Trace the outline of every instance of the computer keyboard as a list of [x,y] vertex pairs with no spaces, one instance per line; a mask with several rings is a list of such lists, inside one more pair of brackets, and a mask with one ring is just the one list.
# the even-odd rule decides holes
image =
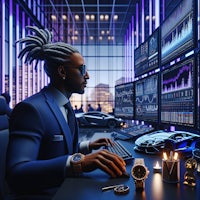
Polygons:
[[125,140],[132,139],[144,134],[149,133],[155,130],[153,129],[155,128],[144,125],[136,125],[134,126],[133,126],[126,128],[115,131],[112,132],[112,137],[115,139]]
[[125,160],[129,160],[134,158],[133,157],[132,154],[128,151],[124,145],[123,145],[118,141],[114,141],[114,145],[112,147],[111,145],[109,146],[104,147],[109,151],[116,154],[121,157]]

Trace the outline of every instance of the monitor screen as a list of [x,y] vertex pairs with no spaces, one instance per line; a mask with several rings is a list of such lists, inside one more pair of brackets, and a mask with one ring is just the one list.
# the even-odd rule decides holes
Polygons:
[[135,49],[134,53],[134,57],[135,69],[134,67],[135,73],[135,77],[139,76],[145,73],[148,68],[148,41],[145,41],[145,42],[141,44],[138,48]]
[[134,119],[134,82],[129,82],[131,83],[126,83],[115,86],[115,109],[114,113],[116,117],[120,117],[126,119]]
[[162,24],[161,27],[161,61],[162,65],[170,62],[177,58],[181,55],[185,53],[186,53],[194,48],[194,24],[193,1],[183,0],[178,5],[174,10],[166,19]]
[[197,57],[197,67],[198,65],[197,70],[198,70],[197,73],[197,129],[200,129],[200,54],[198,54]]
[[194,87],[193,89],[194,81],[194,76],[193,72],[195,64],[194,63],[195,61],[193,57],[191,58],[187,58],[187,60],[175,64],[169,68],[161,72],[161,123],[175,124],[179,125],[190,126],[194,126]]
[[148,60],[148,69],[146,69],[146,73],[148,71],[153,71],[151,70],[155,69],[159,67],[159,46],[160,48],[159,41],[159,29],[160,31],[159,27],[158,30],[157,28],[149,38],[148,41],[149,45]]
[[135,108],[136,106],[135,115],[135,119],[150,122],[158,122],[158,74],[154,74],[154,75],[138,80],[135,83]]

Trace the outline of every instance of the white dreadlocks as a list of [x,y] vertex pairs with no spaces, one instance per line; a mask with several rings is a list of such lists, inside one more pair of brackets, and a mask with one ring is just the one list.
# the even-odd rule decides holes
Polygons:
[[53,69],[62,64],[68,63],[70,60],[69,58],[72,53],[79,52],[78,50],[68,44],[67,44],[63,42],[57,42],[53,43],[52,40],[52,35],[50,31],[46,29],[39,29],[38,27],[34,26],[26,26],[26,29],[31,31],[34,35],[28,35],[24,38],[19,39],[17,42],[22,43],[20,44],[25,43],[25,48],[21,50],[18,56],[19,59],[22,59],[25,55],[25,63],[27,64],[31,64],[35,59],[36,61],[36,67],[38,62],[43,60],[45,61],[44,68],[48,76],[49,75],[50,76]]

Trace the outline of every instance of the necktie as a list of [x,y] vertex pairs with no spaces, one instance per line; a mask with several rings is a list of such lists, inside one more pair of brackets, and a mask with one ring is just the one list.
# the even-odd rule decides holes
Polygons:
[[72,147],[73,152],[78,152],[78,132],[76,120],[74,112],[71,106],[70,102],[69,102],[63,106],[67,109],[68,113],[67,114],[68,125],[71,132],[72,139],[71,144],[73,145],[73,149]]
[[72,109],[70,102],[69,102],[63,106],[67,109],[68,113],[67,114],[68,125],[71,131],[71,134],[74,135],[75,129],[75,118],[74,111]]

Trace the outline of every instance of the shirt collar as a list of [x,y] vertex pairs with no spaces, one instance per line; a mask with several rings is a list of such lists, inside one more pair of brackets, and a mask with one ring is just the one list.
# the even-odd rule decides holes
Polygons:
[[56,102],[59,106],[60,107],[64,105],[69,102],[69,99],[64,95],[63,94],[63,93],[59,91],[59,90],[54,87],[50,87],[50,90]]

